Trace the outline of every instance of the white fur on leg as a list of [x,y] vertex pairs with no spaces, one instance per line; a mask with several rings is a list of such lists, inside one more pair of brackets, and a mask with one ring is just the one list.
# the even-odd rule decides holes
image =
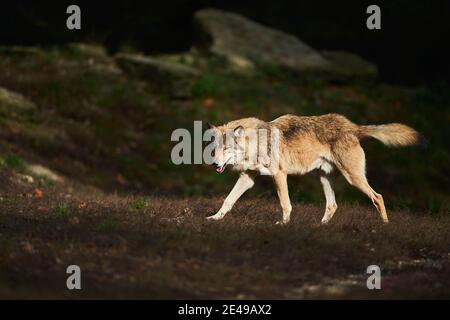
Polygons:
[[209,220],[219,220],[223,219],[226,214],[231,210],[235,203],[240,197],[244,192],[253,187],[254,183],[254,179],[249,174],[245,173],[241,173],[241,174],[235,185],[225,200],[222,206],[219,211],[215,214],[206,218]]
[[326,199],[326,208],[325,213],[321,221],[322,224],[326,224],[330,221],[337,209],[337,206],[333,189],[332,189],[330,181],[327,176],[323,175],[320,178],[321,184],[322,182],[324,192]]
[[327,206],[325,213],[321,221],[322,224],[326,224],[330,221],[337,209],[337,205],[335,202],[333,205],[329,206]]
[[286,173],[280,171],[273,176],[281,206],[283,211],[283,216],[282,221],[277,222],[276,224],[281,224],[281,225],[289,223],[290,219],[290,214],[292,210],[292,208],[289,197],[287,181],[287,177]]
[[208,220],[220,220],[224,218],[225,214],[226,213],[221,213],[220,211],[215,214],[207,217]]

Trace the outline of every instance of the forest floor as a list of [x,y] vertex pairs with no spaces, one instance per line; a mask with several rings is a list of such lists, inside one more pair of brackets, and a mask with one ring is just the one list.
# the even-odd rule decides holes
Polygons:
[[[323,210],[323,206],[294,203],[291,223],[284,226],[274,225],[281,213],[276,198],[254,199],[245,196],[222,221],[207,221],[205,217],[220,207],[222,198],[193,197],[177,198],[109,193],[68,180],[55,183],[17,173],[9,168],[0,168],[0,298],[204,298],[246,299],[351,298],[450,298],[450,217],[442,215],[426,216],[404,211],[389,211],[391,222],[387,225],[382,224],[374,208],[369,206],[342,204],[328,226],[319,225]],[[66,267],[77,264],[81,269],[81,290],[68,290],[66,286]],[[365,272],[370,264],[381,267],[381,290],[368,290],[365,283],[370,275]]]
[[[115,58],[98,45],[75,44],[59,47],[37,48],[0,48],[0,232],[0,298],[271,298],[275,299],[330,298],[450,298],[450,270],[449,125],[450,91],[447,84],[412,88],[386,84],[375,81],[331,82],[315,77],[298,78],[274,67],[259,70],[253,75],[241,75],[231,71],[229,65],[216,57],[198,57],[198,64],[189,64],[185,54],[171,56],[184,66],[197,67],[201,75],[192,88],[192,97],[180,100],[160,91],[154,83],[130,76],[119,68]],[[391,223],[384,225],[369,200],[341,177],[335,182],[339,209],[329,225],[320,226],[324,208],[324,195],[317,176],[290,177],[289,184],[293,209],[291,222],[285,226],[274,225],[282,214],[271,180],[263,176],[222,221],[206,221],[206,216],[217,211],[236,178],[236,173],[227,172],[219,175],[207,165],[175,165],[169,157],[176,142],[170,140],[174,129],[185,128],[192,132],[194,120],[218,124],[244,117],[255,116],[268,121],[287,113],[306,115],[339,113],[359,124],[405,123],[419,130],[429,141],[429,149],[406,148],[389,150],[377,141],[367,141],[363,146],[367,156],[368,178],[374,188],[384,196]],[[81,269],[82,290],[67,290],[68,265],[78,265]],[[381,290],[367,290],[367,268],[370,264],[381,267]],[[53,178],[39,166],[49,169],[63,179]]]

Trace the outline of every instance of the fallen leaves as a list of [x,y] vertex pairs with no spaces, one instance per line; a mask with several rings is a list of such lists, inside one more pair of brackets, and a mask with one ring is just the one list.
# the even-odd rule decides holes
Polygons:
[[215,104],[215,100],[213,98],[209,97],[208,97],[203,100],[203,107],[206,108],[212,108]]
[[77,225],[81,222],[80,221],[78,217],[73,217],[69,219],[69,223],[73,225]]
[[119,184],[124,185],[128,184],[128,182],[126,178],[121,174],[120,173],[118,174],[117,175],[115,179]]
[[39,205],[37,209],[39,212],[47,212],[48,210],[48,208],[43,205]]
[[87,207],[87,204],[84,202],[80,202],[78,205],[78,209],[83,209]]
[[36,251],[32,244],[28,241],[23,241],[21,244],[23,250],[28,253],[32,254],[36,252]]
[[43,195],[42,189],[41,191],[39,188],[35,188],[34,193],[34,197],[39,198],[41,198]]

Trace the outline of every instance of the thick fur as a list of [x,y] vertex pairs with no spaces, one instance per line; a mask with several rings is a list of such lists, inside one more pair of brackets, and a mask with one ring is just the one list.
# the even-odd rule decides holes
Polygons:
[[[318,168],[322,173],[320,178],[326,198],[326,209],[322,222],[327,224],[337,209],[330,173],[335,167],[339,170],[351,185],[355,186],[369,197],[379,212],[383,221],[388,222],[387,216],[382,196],[374,191],[368,183],[365,174],[365,155],[359,141],[366,137],[372,137],[379,140],[389,146],[407,146],[420,144],[423,140],[419,133],[406,125],[395,123],[391,124],[359,126],[341,115],[335,114],[307,117],[306,116],[284,115],[268,123],[255,118],[246,118],[230,122],[222,126],[214,128],[223,134],[227,131],[241,128],[245,131],[251,129],[278,129],[281,134],[279,153],[279,162],[275,168],[267,168],[260,164],[252,165],[246,165],[245,161],[241,163],[231,163],[234,169],[242,172],[238,181],[220,210],[208,219],[221,220],[242,194],[253,186],[256,173],[272,174],[283,211],[283,218],[281,223],[289,223],[291,208],[287,184],[287,174],[304,174]],[[229,155],[229,150],[225,152],[216,152],[216,162],[222,164]]]
[[360,138],[368,137],[372,137],[382,142],[388,146],[402,146],[421,145],[425,144],[425,139],[416,131],[410,127],[402,124],[396,123],[391,124],[360,126],[359,129],[359,134]]

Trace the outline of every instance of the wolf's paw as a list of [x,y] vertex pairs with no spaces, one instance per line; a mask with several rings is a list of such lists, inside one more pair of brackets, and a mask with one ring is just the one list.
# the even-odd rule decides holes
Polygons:
[[321,225],[326,225],[330,222],[331,218],[323,218],[321,221]]
[[285,225],[289,223],[289,220],[280,220],[282,221],[278,221],[274,224],[279,225]]
[[216,214],[209,216],[205,219],[210,220],[215,220],[215,221],[223,219],[224,216],[226,216],[220,213],[216,213]]

